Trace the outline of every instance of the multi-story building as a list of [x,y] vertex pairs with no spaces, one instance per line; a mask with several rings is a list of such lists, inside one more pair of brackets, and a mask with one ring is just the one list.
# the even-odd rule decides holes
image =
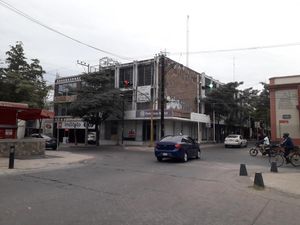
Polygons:
[[[164,135],[169,135],[183,133],[191,136],[200,141],[209,141],[214,140],[213,133],[212,119],[210,115],[205,114],[205,107],[201,100],[205,95],[207,89],[202,87],[212,86],[215,87],[221,83],[207,76],[203,73],[199,73],[176,62],[166,57],[158,56],[152,59],[112,66],[107,69],[113,70],[114,76],[115,88],[119,88],[124,94],[124,123],[118,120],[107,119],[101,127],[101,135],[100,139],[102,144],[113,144],[120,143],[122,139],[125,143],[136,144],[142,144],[151,140],[151,121],[152,123],[154,140],[158,140],[161,135],[161,127],[163,127]],[[84,138],[86,134],[84,123],[80,118],[76,119],[70,117],[68,110],[69,105],[76,97],[76,89],[81,87],[81,75],[76,76],[59,78],[55,80],[55,90],[54,99],[56,119],[56,130],[60,131],[59,135],[61,142],[64,137],[69,137],[69,141],[74,141],[74,135],[76,132],[78,142],[84,142]],[[132,84],[127,87],[124,86],[124,83]],[[164,115],[162,119],[161,112]],[[123,130],[123,139],[122,136],[122,128]]]
[[299,108],[300,102],[300,75],[291,76],[277,77],[270,78],[270,86],[269,84],[270,92],[270,99],[271,133],[271,137],[273,141],[277,141],[281,140],[284,133],[289,133],[291,138],[294,140],[295,144],[300,145],[300,124],[299,120],[300,116]]

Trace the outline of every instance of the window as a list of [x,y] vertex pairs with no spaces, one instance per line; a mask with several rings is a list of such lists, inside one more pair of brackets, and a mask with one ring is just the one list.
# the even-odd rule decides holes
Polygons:
[[119,75],[119,87],[122,88],[124,87],[124,81],[126,80],[130,82],[132,85],[133,79],[133,67],[122,67],[124,68],[120,68]]
[[75,82],[71,83],[59,84],[57,88],[57,92],[56,96],[66,96],[75,95],[76,93],[77,86],[77,82]]
[[138,86],[143,86],[152,85],[153,76],[154,70],[153,64],[141,64],[143,65],[138,65]]

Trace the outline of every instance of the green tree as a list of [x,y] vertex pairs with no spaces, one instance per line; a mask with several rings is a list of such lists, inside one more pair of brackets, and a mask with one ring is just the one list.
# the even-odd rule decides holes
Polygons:
[[264,128],[268,129],[270,126],[270,102],[269,85],[263,82],[261,82],[261,84],[263,87],[263,88],[260,92],[257,98],[253,103],[254,108],[253,117],[255,120],[256,121],[263,121],[265,126]]
[[122,100],[120,96],[120,90],[114,88],[114,70],[103,70],[99,72],[88,74],[82,76],[82,87],[78,90],[77,97],[75,101],[71,103],[70,107],[70,111],[73,116],[78,116],[82,118],[91,124],[94,124],[96,129],[96,145],[99,146],[99,139],[100,135],[99,131],[99,127],[103,121],[105,121],[109,116],[119,118],[122,112],[122,107],[120,107],[122,104]]
[[22,42],[17,42],[15,46],[11,46],[10,50],[6,52],[7,56],[6,61],[7,66],[3,68],[0,68],[0,101],[9,101],[16,102],[27,103],[30,107],[43,108],[45,98],[51,88],[50,86],[47,86],[46,82],[43,77],[44,71],[38,59],[32,59],[30,64],[27,63]]
[[214,111],[216,117],[216,121],[219,123],[223,118],[225,121],[226,125],[230,126],[234,126],[235,125],[239,122],[238,115],[239,105],[237,101],[237,96],[239,92],[238,87],[242,84],[244,83],[241,82],[231,82],[224,85],[219,86],[218,88],[214,88],[206,94],[206,98],[205,96],[204,101],[205,102],[210,112]]

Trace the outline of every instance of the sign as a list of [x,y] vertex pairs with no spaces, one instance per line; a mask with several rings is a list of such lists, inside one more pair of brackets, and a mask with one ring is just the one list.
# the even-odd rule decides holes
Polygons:
[[[136,112],[136,117],[139,118],[151,118],[151,111],[152,113],[152,114],[153,118],[160,117],[161,113],[161,111],[155,110],[153,110],[153,113],[152,110],[139,110],[137,111]],[[171,110],[165,110],[164,112],[164,116],[167,117],[171,117],[173,115]]]
[[282,119],[286,119],[284,120],[288,119],[291,119],[291,115],[289,114],[284,114],[283,116],[282,114]]
[[151,86],[138,86],[137,89],[137,102],[139,103],[150,102],[151,100]]
[[279,123],[282,124],[288,124],[290,122],[287,120],[279,120]]
[[[79,120],[67,120],[62,122],[61,121],[61,126],[59,126],[59,128],[66,129],[85,129],[85,124],[87,124],[83,121]],[[88,128],[91,129],[95,129],[95,126],[91,124],[89,124]]]

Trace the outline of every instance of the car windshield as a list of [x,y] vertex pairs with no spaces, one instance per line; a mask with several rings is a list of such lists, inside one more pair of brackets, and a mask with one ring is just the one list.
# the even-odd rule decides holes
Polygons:
[[165,137],[162,139],[161,138],[161,142],[181,142],[182,138],[182,136],[169,136]]

